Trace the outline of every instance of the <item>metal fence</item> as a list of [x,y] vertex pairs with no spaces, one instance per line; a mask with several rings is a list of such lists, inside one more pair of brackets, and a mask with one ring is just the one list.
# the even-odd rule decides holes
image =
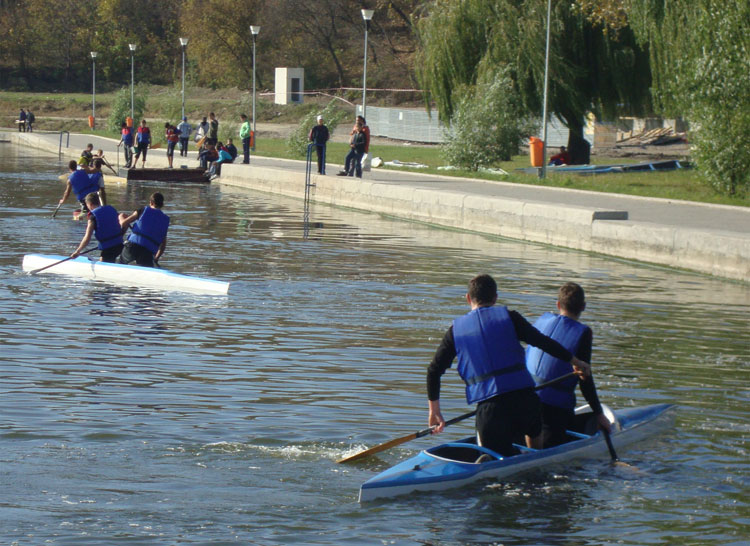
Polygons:
[[[443,142],[445,127],[438,119],[437,111],[433,111],[431,116],[423,109],[389,108],[368,106],[366,120],[372,135],[386,137],[398,140],[402,140],[427,143],[439,143]],[[356,115],[362,115],[362,105],[356,105]]]
[[[367,106],[366,120],[372,135],[407,141],[438,144],[443,142],[445,134],[450,129],[439,121],[437,112],[433,111],[431,116],[423,109],[392,108]],[[553,117],[548,124],[548,147],[557,147],[568,144],[568,130],[560,120]],[[362,115],[361,105],[356,105],[356,115]],[[541,128],[537,136],[541,139]]]

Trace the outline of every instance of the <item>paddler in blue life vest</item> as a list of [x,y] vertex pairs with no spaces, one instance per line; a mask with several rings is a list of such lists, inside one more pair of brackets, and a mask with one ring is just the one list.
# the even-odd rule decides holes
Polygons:
[[117,263],[129,264],[135,261],[138,266],[154,267],[154,263],[163,255],[167,241],[167,232],[169,225],[170,217],[161,211],[164,204],[164,198],[161,193],[156,192],[151,195],[149,205],[133,212],[130,216],[124,218],[120,221],[126,225],[131,225],[132,232],[129,236]]
[[102,171],[103,162],[103,158],[95,158],[92,163],[90,168],[86,169],[89,177],[92,182],[98,185],[98,191],[100,199],[102,205],[106,205],[106,194],[104,184],[104,179]]
[[101,252],[101,262],[115,263],[123,248],[123,235],[129,224],[121,222],[121,218],[114,207],[101,204],[99,196],[96,192],[91,192],[84,198],[89,210],[87,228],[83,238],[75,251],[71,255],[72,259],[78,257],[83,250],[89,243],[93,234],[99,242],[98,247]]
[[62,197],[59,202],[60,206],[65,202],[72,191],[81,205],[82,212],[89,212],[84,199],[90,192],[98,192],[100,188],[98,179],[92,180],[87,172],[83,169],[79,169],[76,160],[71,160],[68,165],[71,173],[68,177],[66,188]]
[[[604,415],[594,384],[593,378],[590,374],[584,379],[573,377],[538,391],[542,404],[543,436],[544,447],[550,447],[566,443],[572,439],[566,433],[573,425],[576,401],[575,388],[579,384],[582,393],[597,419],[598,426],[610,432],[611,428],[609,421]],[[580,359],[590,363],[593,334],[589,327],[578,321],[586,306],[584,291],[581,286],[572,282],[567,282],[558,290],[557,308],[560,314],[545,313],[534,323],[534,327],[558,342]],[[571,372],[572,368],[569,362],[549,355],[534,347],[526,347],[526,366],[537,384],[548,382]]]
[[524,436],[527,447],[538,449],[542,447],[542,427],[541,402],[534,390],[534,381],[526,367],[524,349],[519,341],[541,348],[546,352],[569,363],[580,376],[589,375],[589,364],[579,359],[557,342],[539,332],[516,311],[509,311],[505,306],[497,305],[497,284],[491,276],[484,274],[474,277],[470,282],[466,298],[472,310],[468,313],[456,319],[445,334],[428,368],[427,375],[427,388],[429,403],[429,426],[436,426],[435,433],[441,432],[445,425],[439,402],[441,377],[458,356],[458,373],[466,384],[465,394],[468,404],[477,404],[476,422],[477,440],[480,445],[505,456],[517,454],[517,449],[513,445],[514,439]]

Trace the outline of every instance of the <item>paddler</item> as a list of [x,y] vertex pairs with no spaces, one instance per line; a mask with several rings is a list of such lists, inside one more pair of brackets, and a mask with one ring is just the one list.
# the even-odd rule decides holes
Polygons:
[[88,170],[88,175],[91,181],[97,185],[100,198],[102,204],[106,206],[106,194],[104,184],[104,179],[102,171],[102,166],[104,161],[103,158],[95,158],[92,163],[92,166]]
[[[598,426],[611,433],[610,421],[605,417],[596,390],[593,377],[590,375],[584,379],[573,377],[555,384],[538,392],[542,405],[543,437],[544,447],[550,447],[566,443],[572,439],[566,433],[573,425],[576,402],[575,387],[579,384],[582,393],[597,419]],[[591,358],[593,334],[591,328],[578,321],[586,306],[584,289],[574,282],[567,282],[558,291],[557,307],[559,314],[545,313],[534,323],[534,327],[558,342],[582,360],[589,362]],[[526,352],[526,365],[536,383],[540,384],[565,375],[572,371],[570,363],[547,354],[534,347],[527,347]]]
[[134,262],[139,266],[154,267],[154,263],[163,255],[167,241],[167,232],[170,220],[169,216],[161,211],[164,204],[164,198],[161,193],[156,192],[151,195],[149,206],[137,210],[120,221],[125,225],[132,225],[132,230],[117,262],[126,264]]
[[93,158],[93,144],[89,143],[86,147],[81,153],[81,155],[78,161],[78,165],[82,167],[88,167],[91,162]]
[[59,202],[60,206],[64,203],[70,194],[72,190],[81,205],[82,214],[88,211],[85,201],[85,196],[92,192],[99,192],[99,186],[98,180],[92,180],[86,171],[78,168],[78,163],[74,160],[69,161],[69,169],[71,173],[68,177],[66,188],[62,197]]
[[71,255],[72,259],[78,257],[91,240],[92,235],[96,237],[101,254],[100,258],[102,262],[114,263],[123,250],[123,235],[128,226],[125,219],[120,217],[114,207],[107,205],[102,206],[99,196],[96,192],[91,192],[84,198],[89,210],[87,229],[77,249]]
[[542,447],[541,436],[542,426],[541,403],[534,389],[534,380],[526,368],[524,350],[519,341],[523,341],[569,363],[580,376],[589,376],[589,364],[579,359],[557,342],[539,332],[520,314],[497,304],[497,284],[491,276],[484,274],[474,277],[470,282],[466,299],[471,308],[469,313],[456,319],[445,334],[428,368],[427,375],[427,387],[429,403],[429,426],[436,426],[435,433],[441,432],[445,425],[439,402],[441,376],[452,364],[454,358],[458,357],[458,373],[466,384],[466,399],[469,404],[477,403],[476,426],[478,444],[505,456],[517,454],[513,439],[524,435],[527,447],[538,449]]

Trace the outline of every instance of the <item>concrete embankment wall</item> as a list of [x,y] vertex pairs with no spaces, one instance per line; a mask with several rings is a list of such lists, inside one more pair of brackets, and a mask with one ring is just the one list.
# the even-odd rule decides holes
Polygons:
[[[462,191],[461,180],[444,177],[429,177],[429,184],[412,184],[388,180],[388,174],[375,173],[363,180],[344,177],[313,175],[312,200],[319,203],[378,213],[419,222],[581,250],[684,269],[750,283],[750,211],[742,211],[738,225],[736,207],[704,206],[711,218],[716,217],[715,229],[690,227],[690,217],[679,225],[661,224],[658,212],[650,215],[654,222],[628,220],[628,211],[566,205],[551,200],[544,202]],[[302,162],[278,161],[278,166],[261,166],[255,158],[252,165],[225,165],[218,183],[303,199],[305,194],[304,166]],[[1,136],[23,145],[57,153],[59,143],[53,135],[5,132]],[[149,166],[165,166],[166,159],[161,149],[149,155]],[[734,208],[734,230],[723,230],[723,213]],[[115,140],[86,137],[100,147],[114,146]],[[77,158],[80,153],[79,147],[62,148],[63,156]],[[264,158],[265,165],[276,161]]]
[[[458,189],[422,188],[404,184],[330,176],[312,175],[311,199],[319,203],[374,212],[415,221],[604,254],[690,270],[750,282],[750,238],[719,230],[696,230],[629,221],[627,211],[609,210],[481,195],[467,195]],[[256,166],[225,165],[218,183],[304,199],[305,187],[304,175],[298,171]]]

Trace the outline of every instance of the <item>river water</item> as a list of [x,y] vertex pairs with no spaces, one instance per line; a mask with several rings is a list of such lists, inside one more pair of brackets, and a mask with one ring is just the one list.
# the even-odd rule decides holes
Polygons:
[[[29,276],[21,272],[22,256],[31,252],[65,254],[73,251],[86,226],[71,220],[72,199],[53,220],[50,215],[63,190],[61,161],[0,143],[0,338],[3,346],[0,358],[0,543],[24,545],[216,544],[746,544],[750,536],[749,478],[750,287],[695,274],[543,246],[445,230],[312,204],[307,224],[301,201],[210,185],[109,185],[108,198],[120,210],[133,210],[160,188],[173,223],[163,267],[232,282],[228,297],[150,291],[50,275]],[[438,441],[434,438],[415,440],[358,464],[336,465],[337,458],[426,427],[425,368],[451,319],[467,310],[462,297],[469,277],[487,271],[499,280],[501,301],[531,319],[553,308],[557,286],[574,279],[587,288],[588,308],[583,318],[595,331],[593,364],[601,399],[614,408],[665,402],[679,405],[673,426],[651,440],[619,453],[638,472],[599,461],[573,461],[570,465],[459,491],[358,505],[358,486],[382,469]],[[443,379],[443,412],[448,418],[467,411],[457,375],[452,369]],[[440,440],[458,439],[471,432],[471,422],[448,428]]]

